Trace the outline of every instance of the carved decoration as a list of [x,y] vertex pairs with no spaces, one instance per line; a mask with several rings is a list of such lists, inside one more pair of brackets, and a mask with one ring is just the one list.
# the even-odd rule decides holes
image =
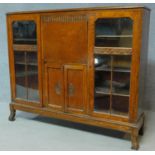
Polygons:
[[120,55],[131,55],[132,53],[132,48],[126,48],[122,47],[124,48],[120,47],[95,47],[94,52],[96,54],[105,54]]
[[63,23],[71,22],[75,22],[86,21],[87,20],[87,16],[85,15],[45,15],[41,17],[42,21],[45,22],[49,23],[50,22],[65,22]]
[[37,46],[35,45],[22,45],[14,44],[13,47],[14,51],[28,51],[26,52],[31,51],[37,51]]

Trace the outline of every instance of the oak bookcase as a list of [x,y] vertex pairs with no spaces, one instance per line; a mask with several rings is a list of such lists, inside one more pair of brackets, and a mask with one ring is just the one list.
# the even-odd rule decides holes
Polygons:
[[137,150],[139,146],[138,138],[139,134],[143,134],[144,122],[144,114],[142,108],[144,84],[144,76],[146,68],[149,22],[150,9],[142,7],[107,7],[103,8],[90,8],[78,9],[38,11],[30,12],[16,12],[7,14],[8,36],[9,51],[10,71],[12,99],[10,106],[10,114],[9,121],[15,120],[15,112],[18,110],[34,113],[45,116],[106,128],[112,129],[125,132],[131,134],[132,148]]

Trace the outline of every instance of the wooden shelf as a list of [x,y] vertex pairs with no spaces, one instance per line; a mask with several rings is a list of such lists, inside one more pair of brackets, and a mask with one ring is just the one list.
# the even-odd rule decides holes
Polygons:
[[105,92],[99,91],[95,91],[96,94],[109,95],[110,95],[110,92]]
[[116,93],[112,93],[113,96],[118,96],[125,97],[129,97],[131,95],[127,94]]
[[29,65],[34,66],[38,66],[38,64],[36,63],[29,63],[19,62],[15,62],[16,65]]
[[111,115],[110,114],[110,110],[106,110],[95,108],[94,107],[94,111],[98,113],[102,113],[101,114],[103,113]]
[[119,96],[126,97],[130,97],[130,95],[128,94],[114,93],[109,92],[95,91],[96,94],[108,95]]
[[23,45],[18,44],[14,44],[13,47],[14,51],[19,51],[32,52],[37,52],[37,45],[25,45],[21,44]]
[[95,71],[100,71],[111,72],[111,69],[110,69],[106,68],[108,69],[104,68],[103,69],[98,67],[98,69],[96,66]]
[[129,73],[132,71],[130,69],[126,69],[122,68],[120,69],[114,69],[111,71],[116,72]]
[[132,71],[129,69],[113,69],[113,70],[106,68],[108,69],[105,68],[101,68],[97,67],[96,66],[95,71],[101,71],[105,72],[103,71],[107,72],[111,72],[111,71],[115,72],[126,73],[130,73]]
[[121,91],[117,91],[113,88],[112,92],[111,93],[110,88],[106,87],[100,87],[102,88],[96,87],[95,90],[95,94],[109,95],[118,96],[127,97],[131,96],[129,95],[129,91],[128,90],[124,90],[122,89]]
[[114,37],[118,38],[116,37],[123,38],[130,38],[134,36],[132,35],[97,35],[96,38],[116,38]]
[[38,39],[32,38],[14,38],[14,41],[24,41],[33,42],[37,40]]
[[131,55],[132,53],[132,48],[122,47],[95,47],[94,49],[94,53],[97,54],[102,54],[105,55],[103,54],[114,55]]
[[26,72],[24,71],[19,73],[18,74],[17,72],[16,77],[22,77],[34,75],[37,75],[39,73],[36,71],[30,71]]

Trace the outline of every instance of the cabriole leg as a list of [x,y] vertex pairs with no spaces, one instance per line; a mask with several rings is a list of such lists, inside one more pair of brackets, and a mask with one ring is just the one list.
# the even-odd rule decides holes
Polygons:
[[15,120],[16,110],[12,107],[14,106],[10,104],[10,112],[9,121],[14,121]]

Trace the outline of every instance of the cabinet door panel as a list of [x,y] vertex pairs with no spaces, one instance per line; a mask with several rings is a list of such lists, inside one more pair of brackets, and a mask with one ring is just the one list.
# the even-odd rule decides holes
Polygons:
[[[137,63],[135,58],[137,58],[139,53],[135,52],[138,46],[137,45],[138,28],[136,28],[139,24],[138,13],[135,17],[135,13],[130,10],[123,12],[123,10],[118,12],[116,10],[110,11],[106,10],[104,14],[97,13],[93,20],[91,22],[92,25],[95,25],[91,31],[95,34],[94,42],[90,40],[93,45],[94,43],[94,51],[92,51],[91,57],[94,58],[94,63],[92,60],[92,65],[95,67],[90,68],[90,75],[89,73],[90,81],[90,85],[92,85],[92,89],[90,89],[90,108],[93,116],[98,117],[102,117],[114,120],[128,121],[132,116],[133,111],[137,110],[130,107],[135,107],[137,102],[135,97],[137,84],[135,83],[137,75],[137,70],[138,65],[134,66]],[[107,57],[111,57],[110,64]],[[109,78],[105,78],[105,76],[110,75]],[[94,83],[92,84],[93,79]]]
[[50,107],[54,109],[62,110],[64,102],[64,97],[63,99],[64,94],[63,87],[63,70],[61,68],[57,68],[47,67],[47,103],[46,103],[48,107]]
[[44,59],[49,62],[53,62],[74,63],[86,63],[87,61],[87,20],[85,15],[64,15],[60,14],[56,15],[53,14],[49,15],[43,15],[42,18],[41,26],[42,30],[42,43],[44,54]]
[[12,98],[15,102],[34,106],[42,106],[42,73],[41,75],[42,68],[40,62],[41,58],[40,43],[40,19],[39,15],[32,15],[26,14],[28,15],[23,15],[21,16],[17,15],[13,15],[8,18],[8,27],[9,31],[8,35],[9,41],[9,48],[10,70],[11,78],[12,92]]
[[66,65],[65,68],[65,102],[65,109],[67,112],[76,113],[83,113],[85,112],[87,103],[86,102],[86,70],[85,66],[81,65]]

